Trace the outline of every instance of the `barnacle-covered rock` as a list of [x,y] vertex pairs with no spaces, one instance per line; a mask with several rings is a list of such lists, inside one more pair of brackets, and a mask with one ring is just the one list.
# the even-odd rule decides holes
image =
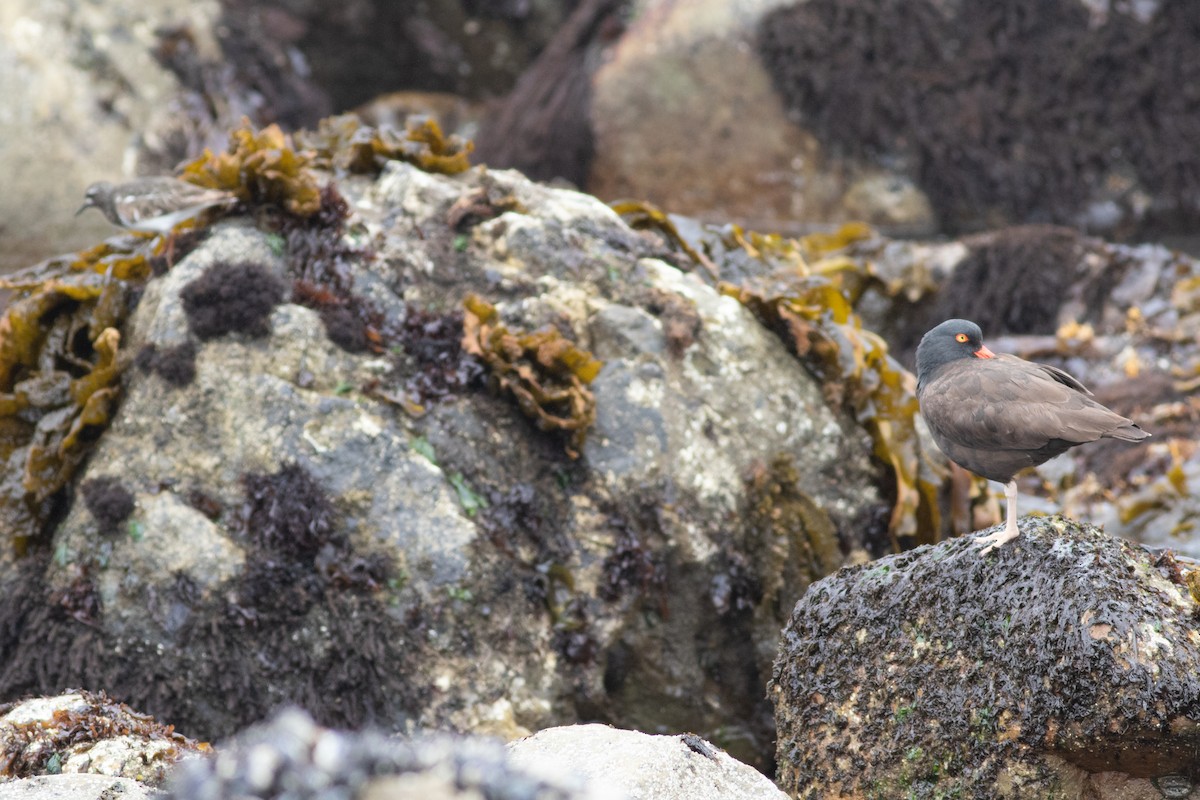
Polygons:
[[1164,781],[1189,780],[1200,738],[1200,680],[1194,667],[1200,657],[1200,609],[1178,564],[1088,526],[1055,517],[1025,521],[1021,537],[992,556],[982,557],[969,539],[957,539],[843,570],[813,585],[797,605],[785,630],[770,689],[778,730],[779,779],[784,790],[800,798],[841,796],[1156,797]]

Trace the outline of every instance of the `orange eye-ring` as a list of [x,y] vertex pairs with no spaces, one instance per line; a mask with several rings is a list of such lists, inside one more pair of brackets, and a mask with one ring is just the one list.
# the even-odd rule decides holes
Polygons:
[[968,341],[969,339],[968,335],[964,333],[958,333],[955,338],[957,342],[964,343]]

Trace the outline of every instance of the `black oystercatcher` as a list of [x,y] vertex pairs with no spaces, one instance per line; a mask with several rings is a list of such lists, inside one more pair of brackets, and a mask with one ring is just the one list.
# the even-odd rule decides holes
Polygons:
[[1030,362],[1011,355],[995,355],[983,344],[980,327],[968,320],[950,319],[924,334],[917,351],[918,395],[921,411],[936,443],[951,460],[973,473],[1006,484],[1007,511],[1005,529],[979,539],[982,554],[1018,536],[1015,474],[1023,468],[1038,465],[1072,447],[1103,438],[1138,441],[1151,436],[1128,419],[1088,398],[1091,393],[1071,375],[1052,366]]

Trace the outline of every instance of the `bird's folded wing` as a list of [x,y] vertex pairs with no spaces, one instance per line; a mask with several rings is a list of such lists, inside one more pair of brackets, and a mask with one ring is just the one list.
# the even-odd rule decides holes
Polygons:
[[927,419],[933,417],[941,435],[962,446],[986,449],[1038,449],[1055,439],[1078,443],[1089,442],[1129,423],[1126,419],[1091,400],[1078,389],[1082,385],[1065,372],[1011,357],[982,360],[974,369],[935,379],[925,390],[922,401]]

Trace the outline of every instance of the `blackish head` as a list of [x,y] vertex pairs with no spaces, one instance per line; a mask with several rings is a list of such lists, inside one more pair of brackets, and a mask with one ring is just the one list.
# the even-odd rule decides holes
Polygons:
[[76,211],[76,217],[85,210],[92,207],[96,207],[104,211],[106,206],[104,205],[110,200],[113,190],[113,185],[105,181],[90,184],[85,191],[85,200],[82,206]]
[[918,382],[922,383],[926,380],[943,365],[956,360],[968,358],[993,358],[994,354],[982,343],[982,333],[978,325],[967,320],[953,319],[944,322],[932,329],[923,336],[917,350]]

